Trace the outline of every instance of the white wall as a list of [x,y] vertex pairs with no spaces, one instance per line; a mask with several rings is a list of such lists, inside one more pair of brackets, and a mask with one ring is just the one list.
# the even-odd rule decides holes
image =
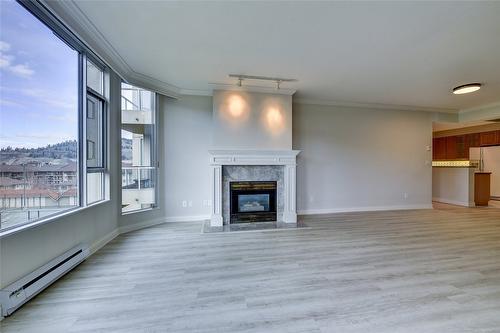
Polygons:
[[493,147],[482,147],[483,152],[483,156],[484,168],[485,171],[492,172],[491,177],[491,196],[500,197],[500,146]]
[[239,149],[288,150],[292,148],[292,96],[285,95],[236,91],[227,91],[215,90],[213,100],[213,148],[222,149]]
[[[80,243],[85,243],[91,246],[99,246],[101,241],[105,241],[116,232],[120,203],[118,195],[121,179],[120,162],[120,149],[111,149],[109,157],[111,200],[107,203],[88,208],[80,212],[71,215],[0,239],[0,289],[38,268],[52,259]],[[110,117],[110,147],[120,147],[119,135],[120,93],[120,79],[115,75],[111,73],[111,89],[115,97],[111,102]]]
[[[426,146],[431,146],[432,134],[432,122],[430,113],[411,111],[379,110],[300,104],[293,104],[293,147],[302,151],[298,158],[297,180],[298,202],[298,214],[343,211],[430,207],[432,191],[431,185],[432,169],[426,162],[430,163],[432,157]],[[407,193],[406,200],[403,193]]]
[[441,167],[433,167],[433,174],[432,184],[433,192],[433,200],[439,202],[456,205],[467,206],[474,207],[474,175],[475,169],[473,168]]
[[[212,134],[212,98],[200,96],[182,96],[180,100],[165,99],[163,104],[165,115],[163,124],[165,139],[165,149],[166,153],[164,163],[166,172],[165,181],[166,193],[163,203],[165,207],[167,217],[174,220],[181,215],[196,219],[209,217],[210,207],[202,205],[204,200],[210,200],[209,153]],[[182,207],[182,201],[192,201],[192,207]]]

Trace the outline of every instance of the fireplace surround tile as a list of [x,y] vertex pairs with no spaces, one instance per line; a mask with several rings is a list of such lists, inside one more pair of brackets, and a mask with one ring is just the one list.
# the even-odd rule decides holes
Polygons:
[[237,181],[277,181],[277,221],[280,222],[282,221],[284,201],[284,166],[278,165],[246,165],[242,166],[238,165],[225,165],[222,169],[222,204],[223,206],[222,213],[224,221],[230,221],[230,182]]

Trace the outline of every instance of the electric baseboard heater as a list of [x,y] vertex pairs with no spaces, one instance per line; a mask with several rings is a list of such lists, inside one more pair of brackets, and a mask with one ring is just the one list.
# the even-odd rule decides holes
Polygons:
[[89,247],[80,244],[49,262],[38,269],[6,287],[0,290],[0,297],[1,315],[4,317],[10,315],[21,306],[80,263],[87,258],[89,254]]

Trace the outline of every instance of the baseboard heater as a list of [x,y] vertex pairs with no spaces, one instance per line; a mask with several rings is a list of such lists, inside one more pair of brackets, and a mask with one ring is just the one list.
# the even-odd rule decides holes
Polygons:
[[1,315],[4,317],[10,315],[21,306],[69,271],[88,257],[89,253],[89,247],[80,244],[49,262],[21,279],[0,290],[0,297]]

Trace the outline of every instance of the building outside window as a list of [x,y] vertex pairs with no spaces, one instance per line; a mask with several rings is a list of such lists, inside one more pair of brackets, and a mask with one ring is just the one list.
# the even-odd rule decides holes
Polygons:
[[105,96],[106,78],[103,66],[87,59],[87,53],[76,43],[65,41],[58,37],[61,32],[42,10],[32,3],[21,4],[13,1],[0,1],[0,24],[0,232],[46,219],[106,198],[107,170],[107,100]]
[[156,94],[150,91],[124,83],[123,82],[121,99],[122,111],[121,140],[122,148],[122,213],[128,213],[156,207],[157,194],[156,129]]

